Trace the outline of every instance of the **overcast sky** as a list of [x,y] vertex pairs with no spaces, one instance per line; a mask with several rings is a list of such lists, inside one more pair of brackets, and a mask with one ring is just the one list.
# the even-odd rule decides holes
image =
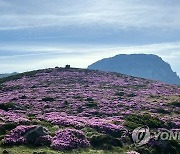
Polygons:
[[18,72],[48,67],[63,66],[66,64],[70,64],[75,67],[85,68],[92,63],[100,59],[113,56],[118,54],[143,53],[149,53],[161,56],[165,61],[171,64],[173,71],[177,72],[180,76],[180,1],[178,0],[0,0],[0,73],[11,72],[17,71]]

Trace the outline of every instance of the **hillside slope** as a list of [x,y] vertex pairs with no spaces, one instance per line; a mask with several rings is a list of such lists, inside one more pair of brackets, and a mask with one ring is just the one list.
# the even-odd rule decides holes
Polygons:
[[[49,146],[56,150],[64,150],[77,148],[90,147],[90,151],[94,149],[94,148],[106,150],[106,146],[109,145],[109,150],[113,150],[114,147],[119,148],[125,152],[129,150],[135,150],[126,147],[126,142],[121,139],[122,133],[130,131],[138,126],[147,125],[151,128],[157,129],[162,127],[170,129],[180,128],[179,106],[180,104],[180,87],[171,85],[167,85],[162,83],[115,73],[97,71],[82,69],[73,69],[56,68],[54,69],[47,69],[29,72],[24,73],[1,79],[0,80],[0,115],[1,125],[8,125],[8,130],[16,129],[20,132],[22,127],[18,128],[15,126],[25,125],[28,129],[34,125],[39,125],[48,128],[50,132],[48,139]],[[67,138],[66,132],[81,134],[83,141],[79,139],[77,141],[69,142],[75,139]],[[24,141],[19,142],[16,137],[15,141],[8,140],[6,136],[2,142],[4,144],[24,144]],[[62,131],[61,136],[65,135],[64,138],[59,139],[57,130]],[[142,121],[132,120],[135,118],[142,119]],[[6,135],[7,130],[0,134]],[[62,146],[62,142],[67,145]],[[78,142],[78,146],[74,143]],[[99,137],[92,137],[95,135]],[[82,135],[83,133],[86,138]]]
[[106,71],[116,72],[124,74],[131,75],[136,77],[140,77],[144,78],[149,79],[160,81],[171,84],[175,84],[180,85],[180,79],[175,72],[173,72],[170,65],[162,60],[161,58],[155,55],[138,54],[124,55],[126,54],[121,54],[110,58],[106,58],[96,62],[89,66],[88,65],[88,69],[92,69]]
[[12,73],[10,73],[0,74],[0,78],[9,77],[7,76],[15,75],[18,73],[16,72]]

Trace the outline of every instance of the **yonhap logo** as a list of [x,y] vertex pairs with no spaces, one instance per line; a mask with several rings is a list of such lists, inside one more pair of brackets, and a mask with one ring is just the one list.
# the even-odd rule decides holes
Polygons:
[[142,126],[144,127],[139,127],[133,130],[132,134],[132,138],[135,144],[137,144],[137,146],[141,146],[149,142],[150,138],[150,134],[149,127],[147,126]]
[[180,140],[180,129],[174,129],[168,130],[163,128],[159,128],[156,132],[155,130],[150,132],[150,130],[148,126],[141,126],[143,127],[139,127],[133,130],[132,134],[132,138],[134,142],[137,146],[141,146],[146,144],[150,141],[151,137],[153,140]]

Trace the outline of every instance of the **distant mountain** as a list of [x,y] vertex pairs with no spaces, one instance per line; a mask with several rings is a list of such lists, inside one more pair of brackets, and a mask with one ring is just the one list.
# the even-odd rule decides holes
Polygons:
[[17,72],[13,72],[15,73],[10,73],[0,74],[0,78],[8,77],[9,76],[17,74]]
[[105,71],[116,72],[125,74],[133,76],[138,77],[155,80],[161,81],[170,84],[175,84],[180,85],[180,79],[177,75],[176,72],[173,72],[170,65],[164,61],[158,56],[150,54],[134,54],[128,55],[124,54],[120,54],[113,57],[103,59],[92,64],[93,65],[88,66],[88,69],[92,69]]

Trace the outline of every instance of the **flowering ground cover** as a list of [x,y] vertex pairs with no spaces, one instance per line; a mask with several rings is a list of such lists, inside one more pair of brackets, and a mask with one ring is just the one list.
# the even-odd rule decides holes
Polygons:
[[[127,137],[124,140],[124,134],[139,126],[146,125],[153,129],[163,128],[172,129],[180,129],[180,123],[179,111],[180,103],[180,86],[168,85],[160,82],[142,79],[115,73],[110,73],[98,71],[70,68],[72,69],[56,68],[47,69],[23,73],[12,76],[6,78],[0,79],[0,129],[1,149],[7,149],[10,151],[14,149],[18,150],[17,145],[24,148],[28,151],[28,146],[32,146],[26,137],[26,132],[30,133],[28,129],[41,126],[50,132],[47,134],[38,136],[36,132],[34,140],[44,143],[46,140],[49,145],[40,145],[35,148],[45,148],[48,153],[65,152],[70,153],[74,151],[81,153],[95,153],[93,152],[102,153],[107,152],[112,153],[120,152],[125,153],[135,150],[140,153],[144,150],[133,147],[131,139]],[[7,147],[7,145],[14,145],[14,148]],[[149,153],[152,149],[146,147]],[[34,150],[30,148],[31,152]]]

